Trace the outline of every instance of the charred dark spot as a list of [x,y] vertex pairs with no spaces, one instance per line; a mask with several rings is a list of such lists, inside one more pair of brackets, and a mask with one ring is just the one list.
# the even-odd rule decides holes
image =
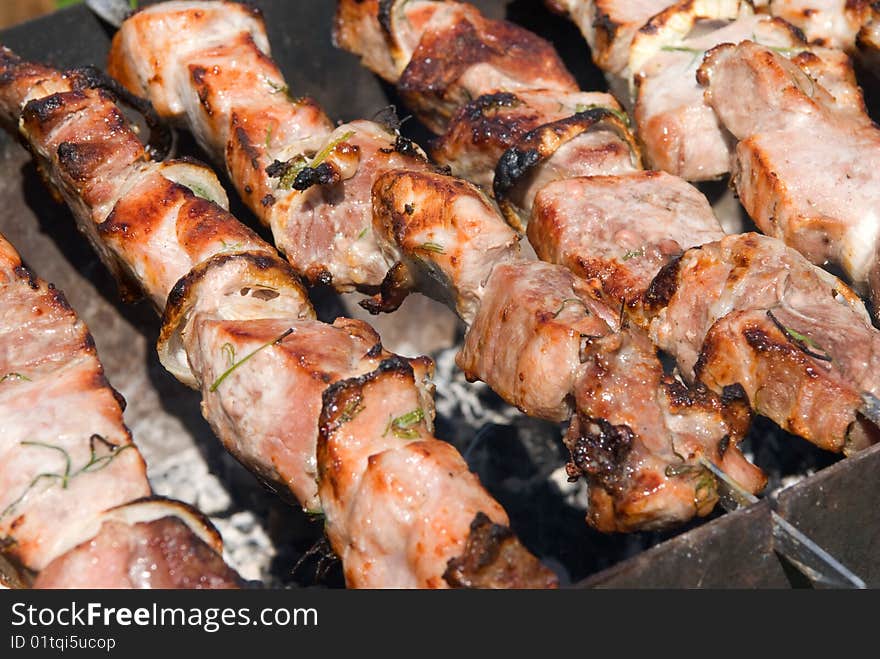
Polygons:
[[293,182],[291,187],[296,190],[301,191],[307,190],[313,186],[323,186],[338,183],[341,179],[341,175],[335,166],[330,162],[320,164],[316,167],[305,167],[298,173]]
[[424,159],[418,148],[413,141],[405,137],[398,133],[394,143],[394,150],[404,156],[413,157],[423,160]]
[[[38,99],[34,99],[28,102],[25,106],[22,113],[26,121],[32,118],[41,124],[51,120],[56,111],[65,106],[65,100],[72,96],[68,93],[57,93]],[[84,95],[79,94],[80,100]]]
[[286,161],[280,161],[276,159],[271,164],[267,166],[265,170],[268,176],[272,178],[280,178],[290,169],[290,163]]
[[375,358],[379,356],[383,351],[383,347],[381,342],[377,342],[365,353],[365,357],[370,358]]
[[731,443],[731,438],[729,434],[725,434],[719,442],[718,445],[718,450],[719,456],[723,458],[729,448]]
[[604,419],[588,417],[579,415],[575,437],[566,437],[566,443],[569,447],[573,469],[569,469],[569,473],[575,470],[579,473],[587,476],[590,481],[599,483],[603,488],[609,491],[620,490],[625,476],[625,462],[632,448],[635,433],[626,425],[614,425]]
[[664,265],[652,281],[644,295],[644,299],[647,307],[655,312],[667,306],[678,288],[678,278],[681,265],[682,256],[678,256],[665,265]]
[[253,193],[253,188],[249,185],[245,185],[244,190],[245,193],[249,195]]
[[253,169],[259,169],[259,158],[261,154],[259,149],[255,148],[251,142],[246,132],[242,127],[238,126],[235,130],[237,140],[241,148],[249,159]]
[[499,93],[486,94],[479,97],[467,105],[464,110],[466,117],[472,121],[479,121],[487,112],[497,110],[501,108],[512,108],[521,105],[521,101],[515,94],[508,92],[497,92]]
[[36,290],[39,288],[39,283],[36,277],[29,269],[22,265],[19,265],[14,268],[15,275],[20,279],[24,280],[31,289]]
[[276,198],[271,194],[266,194],[261,200],[260,202],[263,207],[270,207],[276,203]]
[[723,405],[728,405],[739,402],[749,400],[746,391],[740,383],[735,383],[733,384],[724,386],[722,390],[721,400]]
[[393,8],[397,0],[379,0],[377,16],[379,23],[388,38],[392,37],[392,14]]
[[495,524],[483,512],[478,512],[471,524],[463,554],[449,560],[443,578],[452,588],[555,588],[558,584],[556,576],[539,562],[520,542],[510,528]]
[[493,190],[496,198],[503,198],[525,174],[529,170],[541,161],[541,154],[535,149],[522,151],[516,147],[512,147],[501,156],[496,167],[493,185]]
[[104,160],[105,151],[101,144],[91,143],[84,143],[80,144],[68,142],[62,142],[57,149],[57,156],[60,167],[74,180],[80,182],[88,180],[94,173],[96,165]]

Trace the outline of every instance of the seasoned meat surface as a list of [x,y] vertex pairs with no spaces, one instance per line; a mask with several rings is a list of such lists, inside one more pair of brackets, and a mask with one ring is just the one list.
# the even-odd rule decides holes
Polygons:
[[833,263],[840,266],[856,287],[865,291],[877,269],[877,250],[880,243],[880,186],[876,185],[880,163],[880,132],[864,113],[854,113],[852,107],[841,108],[830,93],[795,64],[756,43],[747,41],[737,46],[722,46],[712,51],[700,71],[701,82],[706,88],[706,97],[727,129],[738,139],[733,181],[742,203],[761,230],[786,242],[817,264]]

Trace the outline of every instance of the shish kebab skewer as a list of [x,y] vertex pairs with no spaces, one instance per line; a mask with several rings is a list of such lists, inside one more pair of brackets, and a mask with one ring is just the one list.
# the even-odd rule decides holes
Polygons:
[[[304,199],[331,200],[336,214],[343,208],[362,238],[369,234],[384,263],[393,264],[376,299],[375,310],[392,308],[414,286],[450,302],[465,322],[472,325],[461,360],[470,374],[486,381],[507,400],[529,414],[554,421],[565,421],[577,410],[569,440],[573,474],[586,474],[590,483],[590,523],[609,531],[662,526],[709,512],[716,502],[715,480],[695,462],[705,453],[736,473],[750,488],[761,489],[765,478],[743,459],[736,446],[748,422],[736,400],[726,401],[703,390],[693,392],[665,375],[653,349],[642,332],[618,326],[618,312],[596,302],[580,282],[563,268],[524,260],[518,253],[516,237],[476,188],[437,173],[418,155],[389,161],[392,138],[399,149],[401,141],[373,122],[359,121],[338,128],[335,137],[319,130],[314,139],[306,137],[302,114],[312,118],[317,111],[313,103],[286,98],[282,77],[266,54],[263,27],[239,4],[216,2],[173,2],[147,8],[128,19],[114,38],[109,69],[130,89],[151,99],[159,112],[191,128],[208,151],[225,158],[227,169],[246,199],[264,195],[270,203],[251,206],[275,227],[273,209],[284,208],[284,221],[317,227],[317,221],[303,220]],[[521,51],[532,72],[552,87],[571,90],[575,84],[544,41],[531,36]],[[265,135],[268,123],[283,115],[300,127],[299,133],[282,126]],[[610,96],[573,93],[571,104],[610,100]],[[167,25],[186,26],[187,42],[168,39]],[[338,254],[321,255],[330,271]],[[402,193],[417,197],[412,204],[397,203]],[[385,144],[366,141],[370,135],[387,135]],[[291,170],[298,172],[291,185],[303,191],[285,189]],[[619,160],[629,162],[629,148]]]
[[[878,307],[880,296],[880,217],[877,210],[877,162],[880,157],[880,132],[869,118],[849,60],[843,52],[810,44],[780,18],[752,14],[749,3],[673,3],[628,37],[625,31],[615,32],[616,50],[629,50],[628,69],[621,75],[636,76],[638,91],[634,115],[651,165],[693,179],[712,178],[732,169],[732,179],[740,200],[760,230],[782,240],[818,265],[832,264],[842,269],[849,281]],[[817,2],[774,2],[769,9],[778,16],[805,20],[813,26],[812,37],[836,44],[843,27],[856,25],[865,23],[863,42],[873,39],[869,3]],[[735,86],[727,85],[722,93],[712,94],[710,65],[698,70],[705,54],[723,43],[737,43],[745,40],[755,42],[751,58],[760,50],[773,57],[769,69],[758,77],[790,92],[775,94],[775,88],[739,75]],[[635,21],[637,12],[621,3],[582,2],[577,0],[566,3],[572,16],[607,11],[617,17],[610,21]],[[704,19],[708,10],[740,16],[724,27],[689,36],[690,29],[712,24]],[[745,99],[758,98],[764,120],[743,113]],[[588,32],[594,55],[601,64],[607,43]],[[799,163],[814,163],[819,159],[836,163],[832,168],[798,167]],[[768,114],[778,115],[773,131],[768,130]],[[820,147],[833,144],[834,154],[823,153]],[[788,122],[789,132],[783,135],[780,122]],[[749,100],[750,109],[757,112],[759,106]]]
[[179,380],[202,389],[204,414],[229,451],[260,478],[310,510],[323,510],[331,544],[343,561],[347,584],[354,587],[442,587],[446,585],[547,586],[556,581],[509,533],[505,511],[484,491],[459,454],[448,444],[431,437],[433,406],[427,378],[433,364],[425,358],[406,360],[386,353],[373,329],[361,322],[340,317],[331,325],[318,322],[302,286],[287,264],[266,244],[219,205],[192,192],[226,202],[222,189],[210,169],[192,162],[152,162],[106,90],[95,87],[95,77],[74,71],[67,74],[22,60],[6,49],[0,51],[0,116],[34,154],[40,168],[73,209],[79,226],[113,270],[139,286],[164,314],[159,352],[163,363]]
[[[512,188],[518,195],[513,219],[523,221],[533,212],[528,234],[539,255],[598,283],[603,297],[626,307],[632,320],[647,328],[656,343],[676,357],[682,373],[721,393],[735,386],[746,393],[755,410],[824,448],[854,450],[876,440],[880,334],[871,325],[863,304],[845,285],[776,240],[752,234],[725,238],[704,197],[682,180],[657,172],[614,173],[602,170],[603,160],[594,157],[596,176],[580,177],[582,169],[566,167],[573,149],[564,147],[594,130],[605,142],[580,145],[606,153],[604,144],[614,137],[620,145],[628,144],[626,127],[607,110],[593,109],[574,115],[583,130],[566,133],[552,115],[545,126],[529,92],[500,92],[471,101],[454,116],[435,153],[456,171],[493,183],[496,196],[510,198]],[[479,21],[486,51],[503,39],[503,32],[461,5],[423,0],[382,5],[392,18],[379,21],[379,4],[340,2],[336,38],[343,46],[363,56],[364,62],[392,62],[378,71],[409,81],[405,91],[412,93],[415,74],[428,58],[441,69],[443,56],[433,45],[443,43],[449,72],[468,68],[454,60],[462,50],[455,41],[469,29],[459,23]],[[467,76],[448,74],[447,98],[467,85]],[[437,114],[430,94],[424,93],[418,107]],[[527,70],[515,87],[528,90]],[[499,163],[494,173],[484,167],[493,160]],[[498,61],[510,73],[515,65]],[[457,22],[448,16],[458,10]],[[499,53],[513,50],[495,46]]]
[[241,584],[238,575],[223,562],[221,537],[203,514],[183,503],[152,495],[142,457],[122,420],[123,401],[105,379],[89,330],[70,307],[61,292],[35,276],[24,266],[13,246],[0,235],[0,417],[3,429],[0,447],[0,552],[15,572],[0,570],[0,584],[19,587],[65,588],[236,588]]

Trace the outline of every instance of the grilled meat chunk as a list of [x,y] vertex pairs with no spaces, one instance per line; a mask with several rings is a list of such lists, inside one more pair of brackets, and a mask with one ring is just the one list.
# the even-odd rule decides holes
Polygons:
[[629,63],[631,44],[638,31],[653,17],[674,4],[669,0],[545,0],[550,7],[569,16],[582,32],[590,47],[593,60],[599,68],[611,74],[624,76]]
[[[506,530],[508,519],[500,505],[489,496],[452,446],[431,436],[432,411],[416,393],[413,370],[405,361],[398,358],[384,361],[377,370],[367,375],[339,382],[325,391],[318,448],[321,498],[328,516],[327,533],[334,545],[341,548],[347,583],[365,588],[390,583],[403,587],[441,588],[459,584],[443,578],[450,564],[460,561],[470,541],[472,521],[483,516]],[[506,567],[511,571],[500,585],[508,587],[555,586],[555,577],[530,556]],[[427,543],[434,548],[430,553],[422,549]]]
[[[686,5],[674,5],[654,18],[642,28],[634,45],[645,51],[656,48],[657,52],[649,56],[643,52],[637,54],[642,64],[634,64],[632,71],[636,88],[634,115],[637,133],[642,144],[647,165],[693,181],[717,179],[729,171],[732,148],[729,136],[725,134],[715,114],[703,99],[703,91],[696,79],[696,71],[705,52],[720,43],[735,42],[751,38],[774,48],[791,49],[799,45],[806,47],[794,31],[783,22],[765,16],[745,15],[712,30],[713,22],[701,21],[693,2]],[[664,43],[649,45],[650,40]]]
[[[563,267],[543,263],[527,262],[497,266],[490,277],[484,301],[457,360],[468,376],[485,381],[506,400],[531,415],[558,421],[574,416],[565,442],[573,457],[568,471],[572,477],[585,476],[590,484],[589,523],[605,532],[664,527],[710,512],[715,502],[715,482],[697,466],[699,456],[721,461],[718,444],[723,441],[735,447],[750,422],[743,407],[737,414],[722,404],[719,398],[706,391],[695,397],[682,383],[666,377],[647,336],[636,328],[621,328],[614,311],[595,301],[588,286]],[[723,458],[734,464],[744,485],[755,492],[764,487],[764,476],[735,451]]]
[[560,92],[577,92],[577,85],[549,43],[530,32],[508,22],[486,19],[474,6],[456,2],[397,1],[363,3],[356,0],[338,1],[334,36],[337,44],[362,57],[364,64],[390,81],[395,82],[406,101],[433,132],[441,133],[456,110],[471,100],[500,90],[545,89]]
[[876,440],[877,430],[861,416],[865,393],[876,398],[880,383],[880,332],[873,327],[862,302],[844,284],[774,238],[752,233],[732,236],[690,250],[662,270],[646,295],[649,331],[656,344],[674,354],[683,373],[720,393],[730,386],[741,386],[756,411],[767,416],[784,428],[830,450],[854,450]]
[[[199,550],[194,554],[178,558],[186,563],[186,578],[175,582],[176,587],[236,587],[240,579],[221,559],[222,541],[208,521],[180,502],[143,499],[151,495],[144,462],[122,420],[123,399],[107,382],[90,333],[57,289],[34,276],[22,263],[14,248],[0,235],[0,417],[3,429],[0,449],[0,551],[27,574],[36,573],[36,587],[144,587],[156,576],[157,568],[120,549],[123,542],[163,546],[172,534],[176,543]],[[76,562],[82,547],[97,547],[106,526],[115,525],[116,544],[104,544],[87,566]],[[137,529],[121,521],[125,517],[143,520],[159,515],[166,520],[160,524],[147,524]]]
[[[231,2],[172,2],[145,9],[132,16],[115,35],[108,70],[133,92],[153,99],[160,115],[191,128],[203,148],[217,161],[225,164],[230,177],[247,206],[271,229],[276,243],[298,273],[311,283],[331,284],[340,291],[360,290],[372,293],[379,288],[389,269],[372,234],[369,208],[362,203],[369,193],[373,178],[384,170],[399,167],[430,169],[421,151],[378,123],[361,121],[335,128],[317,105],[309,99],[294,98],[270,56],[262,18],[249,7]],[[172,36],[168,26],[188,32],[185,44]]]
[[768,0],[764,0],[768,11],[774,15],[784,19],[802,30],[809,41],[828,47],[850,51],[854,49],[856,36],[863,25],[869,21],[871,14],[871,0]]
[[[753,41],[719,47],[711,52],[699,73],[707,98],[725,127],[738,139],[733,181],[742,203],[761,230],[786,242],[817,264],[833,263],[841,267],[853,284],[863,292],[877,276],[880,235],[880,186],[876,185],[880,163],[880,132],[866,115],[839,107],[830,93],[797,66]],[[870,290],[876,307],[878,290]]]
[[527,90],[516,93],[503,92],[482,96],[459,109],[453,117],[446,132],[435,141],[431,155],[440,163],[450,166],[453,174],[490,189],[493,183],[496,165],[507,150],[517,146],[526,135],[544,125],[555,123],[594,108],[606,108],[622,113],[619,103],[609,94],[586,92],[561,94],[548,90]]
[[[321,510],[316,479],[322,468],[315,452],[324,391],[335,381],[357,377],[377,368],[387,356],[376,334],[362,322],[340,318],[331,326],[314,321],[314,312],[294,272],[265,243],[242,227],[224,208],[166,183],[187,184],[205,167],[194,163],[188,171],[149,161],[125,121],[97,121],[96,117],[115,117],[110,97],[97,91],[75,89],[77,77],[34,67],[4,50],[0,71],[0,113],[15,127],[17,109],[25,105],[22,138],[39,157],[47,177],[64,192],[80,224],[103,249],[108,259],[131,277],[165,313],[160,346],[163,363],[185,383],[202,389],[204,414],[225,445],[255,474],[274,484],[309,510]],[[374,555],[375,570],[400,581],[369,581],[374,586],[439,584],[448,566],[435,560],[449,538],[438,507],[437,518],[385,517],[387,523],[406,527],[378,529],[380,533],[406,535],[417,522],[431,529],[406,557]],[[134,536],[126,549],[138,562],[145,555],[156,557],[157,579],[167,583],[192,581],[185,566],[180,566],[174,530],[154,524],[155,532],[164,534],[157,554],[143,548],[143,528],[126,521]],[[476,480],[466,469],[442,469],[444,481],[439,506],[459,507],[457,497],[472,498]],[[430,415],[430,359],[404,360],[414,377],[396,382],[420,401],[420,408]],[[227,8],[234,13],[246,11],[236,3],[168,4],[171,19],[180,12],[204,26],[211,11]],[[427,462],[465,464],[451,446],[434,441],[421,447]],[[65,154],[109,154],[112,144],[129,144],[110,177],[94,158],[68,158]],[[74,566],[94,559],[103,546],[78,547],[67,564]],[[348,527],[349,538],[356,542],[377,530],[370,519]],[[117,544],[118,526],[103,527],[101,543]],[[394,497],[388,488],[371,493],[376,506]],[[334,516],[348,514],[336,506],[326,513],[328,526],[338,523]],[[501,507],[481,490],[481,506]],[[386,476],[385,467],[369,467],[376,479]],[[164,565],[176,575],[171,581],[159,576]],[[65,141],[56,145],[51,139],[62,129]],[[376,482],[361,489],[361,501],[365,498]],[[349,464],[333,465],[351,473]],[[113,231],[93,230],[107,226],[118,227]],[[272,386],[264,384],[268,372]],[[333,546],[341,556],[344,547]]]
[[529,240],[541,260],[564,265],[585,279],[597,279],[609,305],[632,304],[642,297],[661,268],[688,248],[720,239],[725,235],[705,197],[696,189],[681,179],[665,173],[648,171],[615,176],[574,177],[547,185],[537,195],[528,229]]
[[487,282],[494,267],[501,263],[521,260],[517,235],[498,218],[497,211],[483,194],[470,183],[439,174],[398,170],[387,172],[375,180],[373,192],[373,203],[376,235],[382,237],[383,245],[408,272],[408,278],[415,288],[450,304],[465,323],[471,324],[484,297]]

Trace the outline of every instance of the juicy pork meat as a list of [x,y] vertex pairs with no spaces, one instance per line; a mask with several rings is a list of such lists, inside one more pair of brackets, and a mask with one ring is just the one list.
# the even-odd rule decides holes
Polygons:
[[745,208],[762,232],[779,238],[805,255],[812,263],[837,265],[861,292],[868,291],[876,309],[880,296],[880,188],[877,177],[880,170],[880,132],[867,115],[850,109],[841,110],[830,93],[803,70],[771,50],[748,40],[736,46],[726,44],[711,51],[700,71],[700,81],[706,88],[706,97],[724,126],[738,141],[732,181]]
[[[549,44],[510,24],[487,20],[471,7],[460,3],[418,2],[341,3],[336,40],[373,48],[381,35],[384,52],[363,53],[382,75],[399,80],[403,95],[416,101],[428,123],[441,128],[458,107],[474,98],[481,110],[491,110],[492,92],[499,87],[518,89],[518,79],[530,85],[523,98],[536,118],[523,120],[521,132],[487,148],[496,150],[516,146],[541,158],[521,165],[509,159],[503,171],[502,188],[529,199],[544,181],[580,161],[588,174],[593,168],[634,170],[639,157],[618,106],[608,97],[579,93]],[[374,311],[394,309],[410,289],[417,288],[451,303],[468,323],[486,313],[486,290],[499,264],[520,262],[516,236],[501,220],[485,197],[471,186],[433,172],[422,162],[401,164],[398,170],[363,169],[365,179],[372,176],[372,198],[361,195],[361,188],[347,190],[342,201],[374,214],[371,227],[359,227],[361,234],[370,232],[389,269],[367,307]],[[708,512],[712,505],[695,505],[694,489],[688,480],[674,480],[658,494],[637,484],[666,482],[665,467],[677,474],[683,462],[693,468],[701,455],[717,455],[717,446],[726,442],[735,445],[743,433],[741,414],[728,428],[722,403],[707,393],[705,415],[712,430],[685,444],[694,446],[678,456],[655,448],[669,444],[667,422],[659,413],[633,434],[636,445],[646,441],[648,449],[621,452],[618,477],[604,481],[589,474],[589,464],[601,463],[612,469],[612,461],[589,451],[601,451],[602,440],[578,444],[579,466],[573,466],[573,475],[585,474],[600,493],[592,522],[602,528],[626,530],[664,525]],[[199,35],[199,22],[205,13],[242,11],[230,3],[173,4],[144,10],[128,21],[114,41],[111,65],[131,90],[152,94],[149,86],[126,73],[124,63],[155,44],[148,37],[163,23],[163,7],[178,19],[188,11],[194,12],[190,34]],[[507,399],[536,414],[546,414],[528,403],[529,396],[541,401],[558,395],[534,375],[524,399],[504,384],[517,373],[496,373],[480,365],[473,374],[489,381]],[[295,145],[268,167],[270,176],[289,177],[297,163]],[[664,374],[646,339],[637,344],[657,389]],[[295,177],[319,177],[305,190],[334,184],[320,179],[321,166],[300,171]],[[554,418],[567,419],[573,408],[569,402],[559,400]],[[198,135],[205,120],[190,112],[185,119]],[[234,84],[219,73],[212,93],[223,95],[226,84]],[[563,108],[549,103],[550,92],[568,94]],[[338,149],[314,156],[313,160],[342,159]],[[573,362],[563,378],[577,375],[582,368]],[[235,60],[242,71],[256,56]],[[756,489],[764,483],[760,474],[747,482]],[[348,127],[339,127],[340,139],[351,140]],[[667,405],[671,418],[683,414],[677,406]],[[196,61],[192,53],[180,57],[181,64]],[[639,436],[655,433],[657,446]],[[643,461],[651,475],[640,479]],[[665,497],[678,500],[675,506],[660,501]],[[591,426],[585,426],[580,433],[592,437]],[[617,317],[614,311],[604,309],[609,320]],[[505,108],[520,104],[500,99]],[[541,367],[545,373],[553,362],[548,359]],[[526,270],[546,267],[531,262]],[[573,397],[571,390],[558,397]],[[612,371],[630,362],[623,360]],[[611,108],[595,108],[604,102]]]
[[[766,482],[761,472],[746,462],[736,446],[750,423],[746,406],[734,396],[724,400],[702,388],[691,389],[664,374],[654,348],[642,330],[621,326],[619,311],[596,300],[593,288],[564,267],[527,260],[511,249],[516,237],[473,185],[439,174],[392,170],[375,181],[373,195],[378,233],[392,234],[414,277],[431,277],[469,303],[461,307],[473,316],[457,363],[470,378],[484,381],[500,396],[529,415],[557,422],[573,419],[565,442],[571,453],[569,476],[586,478],[590,488],[589,523],[605,532],[665,527],[710,512],[716,500],[715,481],[698,465],[701,456],[718,462],[736,474],[750,491],[759,491]],[[479,245],[495,245],[480,252]]]
[[583,34],[590,48],[593,60],[599,68],[608,73],[623,78],[629,77],[626,71],[629,65],[630,49],[633,40],[639,30],[653,17],[674,4],[669,0],[544,0],[551,8],[570,17]]
[[[655,172],[604,172],[602,176],[580,176],[577,167],[555,173],[556,181],[540,183],[532,205],[527,197],[521,211],[532,214],[527,235],[540,256],[588,278],[595,296],[621,308],[631,321],[648,330],[655,343],[675,356],[683,376],[723,397],[746,395],[755,409],[790,430],[826,448],[853,450],[875,440],[875,431],[862,413],[872,409],[875,389],[871,379],[872,348],[852,365],[842,353],[828,360],[802,352],[813,336],[832,344],[831,334],[861,333],[859,341],[871,347],[878,337],[857,297],[843,283],[816,268],[778,240],[755,237],[736,248],[718,248],[727,240],[703,196],[679,178]],[[846,303],[821,304],[821,313],[800,308],[804,318],[791,318],[777,308],[790,306],[783,294],[768,300],[718,293],[719,302],[700,288],[703,268],[694,268],[694,284],[685,295],[671,296],[679,254],[701,255],[701,243],[717,264],[717,272],[731,272],[730,287],[739,282],[784,282],[801,277],[798,305],[823,288]],[[835,97],[825,92],[822,101],[829,112],[843,120],[863,126],[862,102],[846,59],[840,54],[823,58],[799,46],[791,61],[780,57],[798,85],[812,79],[801,69],[811,67],[814,75],[835,87]],[[659,31],[690,33],[702,8],[694,6],[686,11],[677,5],[655,24]],[[688,54],[695,71],[702,49],[664,50],[645,30],[633,47],[640,57],[658,56]],[[740,111],[739,118],[747,124],[755,119],[752,97],[731,84],[723,90],[725,102]],[[495,171],[494,184],[497,193],[505,158],[522,169],[539,157],[539,149],[508,149]],[[825,410],[837,420],[833,423],[823,417],[816,396],[818,379],[830,381],[841,395]],[[758,31],[766,25],[790,39],[796,32],[774,19],[752,17],[747,13],[738,19],[740,30],[747,18]],[[520,115],[508,106],[492,107],[495,130],[500,133],[506,116],[516,125]],[[778,358],[785,350],[792,361],[782,369]],[[486,160],[478,144],[473,165]],[[739,8],[719,6],[713,9],[721,15]],[[777,80],[768,85],[768,92],[786,87]],[[758,112],[769,121],[783,121],[778,115]],[[873,238],[861,250],[874,254]],[[771,339],[756,344],[757,331]],[[595,117],[603,111],[593,109],[583,113]],[[461,140],[460,154],[467,152],[466,140]],[[871,211],[860,206],[871,224]],[[813,138],[802,130],[801,141]],[[701,309],[711,303],[711,314]],[[815,157],[796,162],[815,162]]]
[[[124,400],[107,382],[90,333],[57,289],[34,276],[22,263],[14,248],[0,235],[0,417],[3,431],[0,452],[0,550],[7,562],[19,568],[19,575],[0,574],[0,583],[23,585],[31,584],[40,587],[141,587],[198,588],[238,587],[239,577],[223,562],[221,538],[206,519],[182,503],[152,497],[145,464],[122,420]],[[148,562],[142,552],[123,549],[124,545],[152,548]],[[88,563],[78,559],[84,550],[90,554]],[[112,535],[113,543],[102,540]]]
[[598,281],[602,293],[610,305],[617,307],[640,299],[662,267],[686,249],[723,238],[724,233],[705,197],[695,188],[681,179],[663,172],[648,171],[616,176],[573,177],[547,185],[537,195],[528,227],[528,238],[541,260],[564,265],[585,279]]
[[649,333],[659,346],[674,353],[682,371],[718,391],[733,386],[742,388],[756,411],[773,419],[782,427],[830,450],[855,450],[877,440],[877,428],[861,414],[876,399],[880,388],[880,338],[859,298],[839,280],[805,260],[799,253],[770,237],[752,233],[731,236],[690,250],[664,268],[644,297]]
[[[356,201],[367,195],[376,172],[395,167],[430,168],[421,152],[386,126],[364,120],[336,127],[311,99],[294,97],[272,59],[261,16],[255,9],[233,2],[168,2],[136,12],[115,36],[109,66],[110,73],[135,93],[152,99],[158,114],[178,124],[189,126],[204,149],[226,169],[245,203],[272,231],[276,244],[300,275],[312,283],[332,284],[337,290],[376,292],[389,268],[372,235],[369,209]],[[185,31],[187,39],[177,37]]]
[[758,5],[773,15],[782,18],[799,28],[810,42],[833,48],[850,51],[854,49],[856,37],[861,29],[871,18],[871,0],[762,0]]
[[[795,61],[831,92],[840,106],[864,111],[863,100],[849,59],[843,52],[804,39],[803,33],[783,18],[799,13],[807,3],[770,3],[775,15],[755,14],[755,2],[687,2],[659,4],[651,15],[641,14],[624,2],[610,3],[615,11],[630,18],[640,15],[642,22],[630,31],[621,29],[621,52],[625,53],[626,65],[604,66],[612,88],[632,111],[645,160],[650,167],[663,170],[693,181],[715,180],[730,171],[734,144],[710,106],[705,101],[695,75],[705,52],[722,43],[736,43],[750,38]],[[550,4],[564,9],[574,20],[599,11],[597,7],[604,3],[554,0]],[[842,12],[843,6],[811,13],[818,25],[827,23],[825,16]],[[854,16],[865,14],[868,3],[854,3],[848,11]],[[595,58],[602,47],[588,29],[587,34]],[[792,5],[789,12],[782,11],[785,4]]]
[[[258,476],[311,511],[322,511],[321,477],[330,466],[319,464],[318,421],[327,404],[325,394],[329,386],[379,370],[392,355],[383,349],[376,333],[363,322],[340,318],[333,325],[320,324],[295,273],[273,250],[220,206],[199,196],[219,186],[210,170],[197,163],[159,163],[151,161],[109,95],[76,71],[65,74],[22,61],[5,48],[0,57],[0,115],[31,149],[46,176],[69,203],[83,232],[94,242],[103,259],[140,288],[164,314],[159,350],[164,365],[184,383],[202,390],[204,414],[227,448]],[[349,586],[443,586],[451,557],[465,555],[473,519],[428,517],[432,532],[408,554],[401,554],[391,542],[370,556],[374,571],[349,570]],[[500,523],[499,506],[466,469],[445,472],[443,488],[428,491],[443,496],[443,505],[455,507],[462,501]],[[433,368],[429,359],[402,360],[412,377],[394,382],[419,401],[426,429],[430,431],[433,409],[427,378]],[[346,527],[352,542],[381,535],[398,537],[416,533],[426,520],[410,516],[386,517],[387,521],[406,528],[375,528],[372,518],[358,517]],[[518,566],[545,585],[555,582],[551,574],[525,557],[506,572],[510,583],[520,584]],[[78,547],[69,565],[90,561],[99,544],[119,545],[115,529],[108,529],[97,545]],[[448,445],[427,441],[422,448],[428,460],[452,460]],[[157,549],[137,536],[127,546],[133,560],[142,561]],[[329,503],[324,513],[330,528],[348,511]],[[179,540],[171,539],[159,549],[168,551],[169,560],[182,554]],[[359,479],[365,464],[333,463]],[[379,482],[374,500],[397,496]],[[406,445],[408,438],[392,432],[398,445]],[[381,575],[400,577],[399,581],[383,581]],[[346,548],[336,544],[333,549],[343,556]],[[367,466],[381,455],[368,455]],[[230,3],[234,14],[243,6]]]

